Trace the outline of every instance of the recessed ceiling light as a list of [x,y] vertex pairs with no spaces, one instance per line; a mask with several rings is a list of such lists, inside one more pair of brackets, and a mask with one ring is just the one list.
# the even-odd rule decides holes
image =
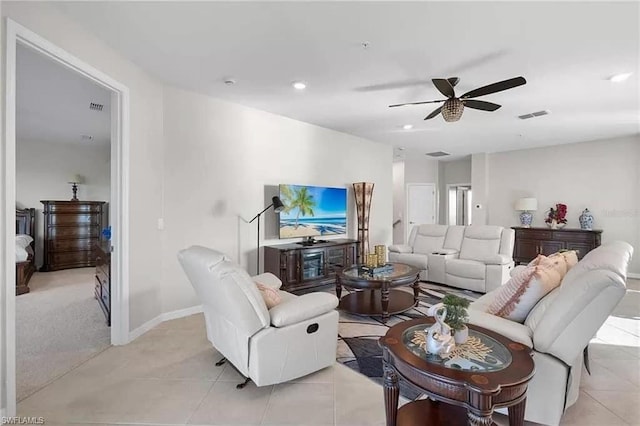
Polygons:
[[292,85],[295,89],[300,90],[304,90],[307,86],[308,85],[304,82],[300,81],[295,81],[297,82],[293,82]]
[[231,78],[228,78],[224,80],[224,84],[227,85],[232,85],[236,84],[237,81],[235,79]]
[[409,130],[413,128],[413,125],[411,124],[406,124],[401,127],[405,130]]
[[397,149],[400,151],[403,151],[407,148],[403,147],[398,147]]
[[611,81],[614,82],[622,82],[628,79],[632,74],[633,73],[622,73],[614,75],[608,79]]

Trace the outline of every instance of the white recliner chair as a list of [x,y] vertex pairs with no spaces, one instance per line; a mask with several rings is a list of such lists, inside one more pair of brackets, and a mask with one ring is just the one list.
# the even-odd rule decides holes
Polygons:
[[179,252],[178,258],[203,305],[208,340],[239,372],[258,386],[272,385],[301,377],[334,364],[336,360],[336,353],[338,326],[337,298],[329,293],[319,292],[298,296],[278,290],[282,303],[268,309],[253,279],[275,289],[279,289],[281,281],[272,274],[266,273],[252,278],[238,265],[230,261],[223,253],[200,246],[193,246]]
[[601,246],[591,251],[566,274],[560,286],[540,300],[531,311],[523,324],[490,314],[486,311],[493,301],[497,291],[489,292],[470,305],[469,316],[470,323],[492,330],[533,349],[536,372],[528,387],[525,420],[548,425],[558,425],[565,410],[577,401],[583,362],[583,350],[625,294],[627,269],[634,249],[627,243],[619,241]]

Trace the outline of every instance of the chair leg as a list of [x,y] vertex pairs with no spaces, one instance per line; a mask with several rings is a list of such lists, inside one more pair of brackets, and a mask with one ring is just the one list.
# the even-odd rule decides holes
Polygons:
[[584,348],[583,353],[583,361],[586,369],[589,375],[591,375],[589,360],[589,347],[588,345]]
[[225,364],[226,360],[226,359],[224,356],[222,359],[215,363],[215,366],[220,366],[224,364]]
[[239,389],[243,389],[248,383],[251,379],[250,378],[246,378],[244,382],[237,385],[236,388]]

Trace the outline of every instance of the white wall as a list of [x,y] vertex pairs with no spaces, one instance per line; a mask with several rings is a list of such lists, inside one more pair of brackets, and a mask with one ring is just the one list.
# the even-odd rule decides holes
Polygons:
[[[165,87],[164,93],[165,168],[165,207],[163,312],[181,309],[198,304],[193,291],[177,261],[176,255],[179,250],[194,244],[210,246],[226,253],[255,273],[256,223],[245,223],[271,202],[270,197],[277,194],[277,185],[281,183],[342,187],[348,187],[350,220],[347,237],[356,238],[356,222],[351,183],[363,181],[375,183],[370,217],[370,244],[390,244],[392,217],[392,147],[250,108],[173,88]],[[275,214],[270,209],[262,218],[263,229],[262,245],[283,243],[275,238]]]
[[451,161],[440,161],[439,164],[440,169],[439,178],[439,201],[440,205],[439,212],[439,224],[447,224],[447,197],[447,185],[452,184],[470,184],[472,179],[471,175],[472,165],[471,156],[462,159]]
[[398,224],[393,227],[393,244],[403,244],[405,239],[405,225],[404,221],[405,215],[405,163],[402,161],[397,161],[393,163],[393,221],[394,223],[399,220]]
[[[130,137],[130,263],[129,277],[130,287],[130,328],[134,329],[160,314],[161,269],[159,265],[162,257],[160,232],[156,229],[156,220],[162,209],[162,169],[163,165],[162,122],[162,87],[156,80],[93,36],[50,4],[25,2],[2,2],[2,17],[9,17],[128,87],[130,91],[130,116],[131,120]],[[1,47],[4,53],[4,42]]]
[[18,139],[16,149],[16,205],[21,208],[36,208],[36,264],[39,268],[42,264],[43,236],[43,218],[42,214],[43,206],[40,200],[68,200],[72,198],[72,192],[71,185],[67,183],[73,175],[78,174],[84,177],[85,183],[78,185],[78,199],[85,201],[110,201],[110,145],[91,145],[91,142],[80,144],[56,144],[30,141]]
[[488,205],[489,197],[489,184],[488,180],[489,172],[489,166],[488,162],[489,154],[484,153],[472,154],[472,168],[471,173],[472,195],[472,225],[485,225],[489,223]]
[[518,213],[513,210],[513,203],[519,197],[530,196],[538,198],[538,211],[534,213],[534,226],[545,226],[544,219],[549,208],[560,202],[568,206],[568,227],[579,228],[578,218],[584,208],[588,208],[594,215],[594,228],[603,230],[602,241],[625,240],[635,247],[636,252],[629,271],[640,274],[640,136],[623,138],[491,154],[488,158],[488,182],[490,190],[487,204],[489,224],[511,226],[519,224]]

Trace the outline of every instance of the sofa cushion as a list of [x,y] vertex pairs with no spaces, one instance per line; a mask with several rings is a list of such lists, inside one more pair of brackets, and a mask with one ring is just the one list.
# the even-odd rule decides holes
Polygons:
[[447,225],[419,225],[413,244],[413,252],[415,253],[428,254],[442,248],[444,243],[446,232],[447,234]]
[[486,257],[499,253],[501,236],[503,228],[496,226],[470,226],[465,229],[464,237],[460,251],[460,259],[468,259],[481,261]]
[[297,297],[280,304],[269,310],[271,318],[271,324],[275,327],[284,327],[310,319],[319,316],[336,308],[339,302],[336,296],[323,292],[314,292]]
[[546,310],[553,302],[557,296],[559,291],[559,287],[553,290],[541,299],[531,310],[524,323],[527,327],[528,326],[534,333],[537,326],[542,319],[544,315]]
[[445,265],[446,273],[460,277],[478,279],[484,279],[486,274],[486,268],[485,264],[473,260],[453,259],[447,260]]
[[524,325],[513,321],[492,315],[488,313],[473,309],[468,310],[469,316],[469,323],[494,331],[512,340],[523,344],[530,348],[533,348],[533,343],[532,339],[533,335],[532,331]]
[[535,305],[546,295],[560,284],[560,275],[556,269],[558,264],[565,268],[565,263],[563,259],[557,258],[554,260],[540,259],[540,263],[536,266],[529,266],[521,270],[516,274],[505,284],[494,292],[494,299],[487,309],[488,313],[522,323],[527,317]]

